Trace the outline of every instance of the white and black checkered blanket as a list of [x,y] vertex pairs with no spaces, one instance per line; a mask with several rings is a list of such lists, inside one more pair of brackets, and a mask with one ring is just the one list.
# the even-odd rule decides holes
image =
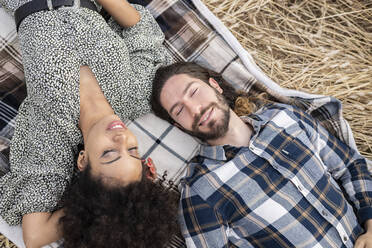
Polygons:
[[[313,95],[301,92],[282,88],[263,73],[257,66],[250,55],[239,43],[225,26],[206,7],[200,0],[133,0],[129,2],[145,5],[150,11],[158,22],[166,37],[165,45],[173,56],[176,61],[194,61],[223,74],[224,78],[235,87],[247,91],[255,84],[259,84],[272,94],[283,100],[294,99],[301,102],[308,112],[317,118],[333,133],[356,150],[355,142],[349,126],[342,116],[342,107],[339,100],[326,96]],[[177,128],[159,119],[151,113],[129,123],[129,127],[138,138],[141,154],[145,157],[150,156],[156,164],[159,175],[165,179],[168,183],[177,185],[185,172],[188,163],[198,151],[199,143],[194,139]],[[9,144],[14,128],[14,122],[18,108],[26,94],[21,56],[17,43],[17,35],[13,19],[5,10],[0,8],[0,152],[0,172],[7,169]],[[24,247],[21,231],[21,227],[9,227],[0,217],[0,232],[6,236],[20,247]],[[183,247],[183,241],[176,239],[172,247]],[[58,247],[59,243],[54,243],[49,247]]]

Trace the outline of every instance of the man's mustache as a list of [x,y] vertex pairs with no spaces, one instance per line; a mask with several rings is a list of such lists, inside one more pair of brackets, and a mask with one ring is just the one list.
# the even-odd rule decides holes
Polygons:
[[209,109],[212,107],[218,108],[218,105],[216,103],[212,103],[210,104],[206,107],[203,109],[202,110],[199,115],[196,116],[192,125],[192,130],[197,130],[198,126],[198,124],[200,121],[202,117],[208,110]]

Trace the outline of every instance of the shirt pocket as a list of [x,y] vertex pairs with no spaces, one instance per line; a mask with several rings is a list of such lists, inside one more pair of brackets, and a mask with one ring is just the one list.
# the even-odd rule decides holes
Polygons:
[[282,135],[286,137],[283,142],[281,146],[281,151],[280,151],[283,156],[295,162],[302,164],[305,162],[308,156],[313,156],[314,152],[310,149],[309,144],[310,141],[308,137],[305,132],[305,131],[297,129],[295,132],[291,132],[288,134],[287,130],[284,130]]
[[329,174],[325,168],[323,163],[312,147],[311,145],[306,145],[310,141],[305,131],[301,131],[296,135],[290,137],[282,147],[280,153],[282,157],[281,166],[287,175],[288,178],[291,179],[296,178],[301,181],[302,186],[303,186],[309,190],[315,187],[320,191],[327,191],[332,189],[338,193],[340,192],[338,185],[332,182],[332,179]]
[[[280,135],[285,137],[282,143],[278,148],[279,149],[279,153],[276,159],[275,159],[280,168],[285,170],[285,174],[290,178],[297,174],[298,174],[299,170],[304,169],[305,164],[312,164],[314,159],[316,159],[316,156],[310,144],[310,141],[305,131],[301,130],[297,130],[289,133],[284,129]],[[315,177],[319,177],[323,175],[325,170],[321,169],[322,170],[317,170],[317,175],[312,175]]]

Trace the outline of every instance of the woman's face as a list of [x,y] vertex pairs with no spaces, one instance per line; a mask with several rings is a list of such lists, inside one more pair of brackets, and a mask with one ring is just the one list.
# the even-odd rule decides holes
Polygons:
[[105,117],[93,125],[88,132],[84,140],[85,144],[84,145],[85,151],[81,154],[79,154],[78,163],[79,170],[84,170],[87,164],[90,164],[92,176],[100,177],[105,182],[109,183],[126,185],[133,182],[140,181],[142,177],[142,165],[138,151],[138,144],[135,136],[116,115],[112,115]]

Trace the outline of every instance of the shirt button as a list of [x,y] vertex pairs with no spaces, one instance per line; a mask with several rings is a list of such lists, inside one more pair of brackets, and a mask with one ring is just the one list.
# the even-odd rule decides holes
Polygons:
[[348,239],[348,237],[347,236],[343,236],[343,240],[346,242]]
[[322,210],[322,214],[323,216],[327,216],[328,215],[326,211],[324,210]]
[[299,184],[297,187],[299,191],[302,191],[302,188]]

